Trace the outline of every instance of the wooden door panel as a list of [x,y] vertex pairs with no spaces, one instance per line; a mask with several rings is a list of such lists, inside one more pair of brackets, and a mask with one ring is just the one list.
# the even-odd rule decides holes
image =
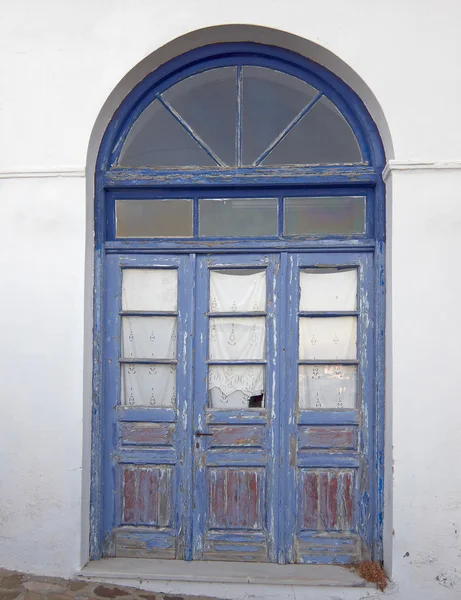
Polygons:
[[332,534],[326,535],[322,533],[318,534],[313,534],[309,532],[301,532],[297,537],[295,545],[295,550],[297,558],[297,562],[301,563],[322,564],[344,564],[344,565],[357,563],[360,559],[361,553],[361,544],[359,536],[355,534]]
[[175,472],[174,466],[168,465],[141,465],[123,464],[121,468],[120,478],[121,492],[121,525],[115,532],[115,555],[121,557],[174,557],[176,545],[173,516],[175,493],[173,484]]
[[160,423],[126,422],[120,424],[120,441],[121,445],[136,446],[172,446],[174,443],[175,424],[167,423]]
[[264,521],[264,488],[265,478],[264,469],[260,468],[208,468],[208,524],[211,529],[221,529],[262,530]]
[[209,431],[213,434],[210,438],[210,448],[223,447],[254,447],[259,448],[263,446],[265,441],[265,427],[261,425],[223,425],[221,426],[210,426]]
[[349,532],[354,529],[354,506],[355,470],[323,469],[316,470],[310,469],[300,469],[299,476],[299,531],[310,530],[319,532],[340,531]]
[[122,469],[123,473],[123,502],[122,525],[140,525],[160,527],[171,527],[172,521],[172,507],[173,503],[172,484],[173,469],[169,466],[137,465],[124,465]]
[[298,449],[344,449],[355,450],[357,447],[357,428],[350,426],[312,426],[308,427],[300,427],[298,438]]

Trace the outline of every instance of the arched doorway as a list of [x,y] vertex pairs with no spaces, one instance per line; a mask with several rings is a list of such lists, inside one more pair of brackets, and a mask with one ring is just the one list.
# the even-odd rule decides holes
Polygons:
[[101,509],[92,555],[269,562],[350,563],[368,557],[381,559],[380,426],[381,399],[375,390],[382,375],[382,295],[376,290],[383,273],[384,202],[381,178],[384,156],[375,126],[359,99],[337,77],[293,53],[253,43],[206,46],[170,61],[146,78],[125,100],[104,135],[96,175],[96,331],[102,330],[96,391],[102,408]]

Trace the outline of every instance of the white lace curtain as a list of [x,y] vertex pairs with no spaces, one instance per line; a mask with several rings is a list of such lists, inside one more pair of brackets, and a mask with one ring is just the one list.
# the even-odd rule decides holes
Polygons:
[[[265,359],[266,334],[265,317],[227,317],[210,318],[209,327],[209,360],[243,361],[260,360]],[[227,271],[210,271],[210,312],[215,313],[239,313],[264,311],[266,307],[266,271],[252,271],[235,269]],[[239,408],[248,407],[250,398],[264,393],[264,365],[214,365],[209,368],[208,384],[211,406],[215,408]]]
[[[124,359],[173,359],[177,358],[177,316],[122,316],[121,354]],[[122,285],[122,309],[129,311],[169,311],[173,312],[177,310],[178,280],[178,272],[174,269],[124,269]],[[127,363],[122,365],[122,404],[130,406],[174,407],[176,403],[176,365]]]

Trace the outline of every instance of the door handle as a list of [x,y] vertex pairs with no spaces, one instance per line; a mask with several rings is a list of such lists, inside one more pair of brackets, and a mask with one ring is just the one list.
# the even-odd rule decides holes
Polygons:
[[214,434],[212,433],[207,433],[199,431],[196,431],[195,434],[195,436],[199,437],[206,436],[211,436]]

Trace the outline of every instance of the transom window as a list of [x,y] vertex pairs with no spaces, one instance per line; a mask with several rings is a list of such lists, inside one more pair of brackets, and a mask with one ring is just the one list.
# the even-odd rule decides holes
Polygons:
[[257,562],[345,564],[382,557],[382,467],[384,200],[381,173],[384,158],[377,130],[362,103],[345,84],[324,69],[295,54],[255,44],[222,44],[198,49],[162,65],[135,88],[116,112],[102,143],[96,176],[95,359],[94,453],[101,452],[101,472],[94,477],[92,557],[108,556]]
[[118,194],[114,195],[115,209],[111,214],[115,219],[111,233],[116,239],[129,238],[275,238],[334,236],[365,236],[367,228],[366,214],[367,195],[348,196],[330,193],[326,196],[296,196],[286,195],[270,198],[236,196],[224,198],[195,196],[190,198],[118,198]]
[[154,99],[143,111],[134,123],[123,144],[118,161],[119,166],[187,166],[206,167],[215,166],[304,165],[328,163],[362,163],[363,159],[358,142],[348,122],[329,98],[322,92],[298,78],[276,70],[243,64],[244,65],[210,69],[186,78],[162,92],[157,93]]

